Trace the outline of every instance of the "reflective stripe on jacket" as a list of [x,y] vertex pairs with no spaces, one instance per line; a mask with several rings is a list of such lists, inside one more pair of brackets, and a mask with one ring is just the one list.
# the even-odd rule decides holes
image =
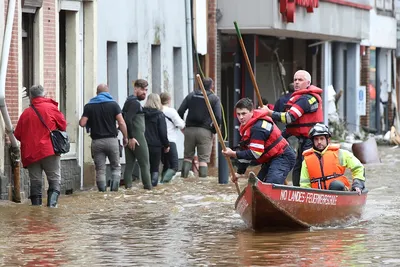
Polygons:
[[302,89],[294,92],[286,105],[287,110],[294,106],[296,107],[296,103],[298,99],[304,95],[311,95],[315,97],[318,103],[318,108],[316,112],[305,113],[295,121],[291,123],[286,125],[286,131],[290,134],[297,137],[308,137],[309,130],[317,123],[319,122],[323,123],[323,118],[322,99],[320,95],[322,93],[322,89],[311,85],[308,89]]
[[[273,158],[277,156],[281,155],[288,146],[288,143],[285,138],[283,138],[280,130],[274,123],[272,119],[268,116],[266,116],[266,112],[264,111],[255,110],[253,113],[253,117],[249,120],[247,124],[242,127],[242,125],[239,130],[242,137],[241,139],[241,143],[246,144],[244,148],[247,149],[252,149],[252,146],[256,146],[260,145],[261,151],[258,152],[262,155],[257,159],[256,159],[258,163],[264,163],[268,162]],[[251,129],[255,123],[260,120],[268,122],[272,125],[272,129],[264,129],[271,132],[267,140],[251,140]]]

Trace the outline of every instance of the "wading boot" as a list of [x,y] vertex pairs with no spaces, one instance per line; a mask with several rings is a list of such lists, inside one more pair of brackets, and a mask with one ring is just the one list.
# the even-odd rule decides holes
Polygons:
[[164,175],[162,179],[163,184],[164,183],[166,183],[170,182],[173,177],[176,173],[176,171],[172,169],[167,169],[164,173]]
[[119,189],[120,184],[119,180],[111,180],[110,185],[110,191],[116,191],[116,193]]
[[199,169],[199,177],[202,177],[203,178],[208,176],[208,167],[206,166],[200,166]]
[[55,190],[48,190],[47,206],[51,208],[55,208],[57,207],[58,199],[60,192]]
[[187,161],[183,161],[182,168],[181,177],[186,178],[188,177],[189,172],[192,168],[192,163]]
[[106,186],[106,182],[104,181],[105,182],[100,181],[96,181],[96,182],[99,192],[106,192],[107,187]]
[[41,206],[42,204],[42,196],[32,196],[30,197],[32,205],[33,206]]
[[156,186],[157,186],[159,177],[159,173],[158,172],[154,172],[152,173],[151,174],[151,182],[153,187]]

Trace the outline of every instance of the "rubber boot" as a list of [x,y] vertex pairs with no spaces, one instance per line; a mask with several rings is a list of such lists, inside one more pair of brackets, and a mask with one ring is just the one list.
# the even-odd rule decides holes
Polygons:
[[158,172],[154,172],[152,173],[151,174],[151,182],[153,187],[156,186],[157,186],[159,177],[159,173]]
[[183,161],[182,168],[181,177],[186,178],[188,177],[189,172],[192,168],[192,163],[187,161]]
[[163,181],[165,174],[168,169],[163,170],[165,169],[163,169],[161,174],[161,178],[159,182],[159,183],[163,183],[165,181]]
[[60,192],[55,190],[48,190],[47,206],[52,208],[56,208],[57,207],[58,199]]
[[96,182],[99,192],[106,192],[107,187],[106,186],[106,182],[96,181]]
[[41,206],[42,204],[42,196],[32,196],[30,197],[32,205],[33,206]]
[[166,183],[170,182],[173,177],[176,173],[176,171],[172,169],[167,169],[164,173],[164,175],[162,179],[163,184],[164,183]]
[[208,176],[208,167],[206,166],[200,166],[199,169],[199,177],[202,177],[203,178]]
[[114,191],[117,192],[119,189],[120,184],[119,180],[111,180],[110,185],[110,191]]

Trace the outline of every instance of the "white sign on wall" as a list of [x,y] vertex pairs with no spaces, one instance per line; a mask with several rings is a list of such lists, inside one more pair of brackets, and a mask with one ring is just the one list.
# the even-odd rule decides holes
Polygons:
[[358,87],[357,96],[357,111],[359,116],[365,116],[366,114],[366,86],[360,86]]

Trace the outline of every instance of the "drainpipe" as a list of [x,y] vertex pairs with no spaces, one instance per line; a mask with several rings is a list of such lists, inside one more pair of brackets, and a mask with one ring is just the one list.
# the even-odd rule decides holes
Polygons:
[[7,108],[5,100],[5,88],[7,69],[10,48],[11,42],[16,0],[9,0],[8,5],[7,19],[4,37],[1,57],[0,76],[0,108],[2,116],[4,120],[6,132],[9,137],[11,144],[10,152],[11,164],[13,169],[14,179],[14,194],[13,200],[16,202],[21,202],[20,191],[20,153],[18,144],[16,139],[13,133],[13,128],[12,124]]
[[187,50],[187,54],[188,74],[188,89],[189,93],[193,91],[194,85],[193,63],[193,58],[192,37],[192,14],[191,10],[192,6],[191,4],[191,0],[185,0],[186,18],[186,30]]

